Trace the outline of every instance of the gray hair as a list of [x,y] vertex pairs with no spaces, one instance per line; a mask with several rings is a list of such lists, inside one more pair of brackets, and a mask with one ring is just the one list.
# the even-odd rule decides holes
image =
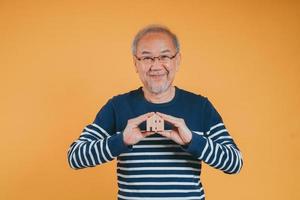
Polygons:
[[141,38],[149,33],[164,33],[171,37],[172,40],[177,52],[179,52],[180,48],[180,45],[176,35],[172,32],[171,33],[170,29],[165,26],[161,25],[159,25],[153,24],[155,25],[150,25],[145,27],[139,31],[138,32],[135,36],[133,40],[131,48],[133,56],[134,55],[136,54],[138,42],[142,39]]

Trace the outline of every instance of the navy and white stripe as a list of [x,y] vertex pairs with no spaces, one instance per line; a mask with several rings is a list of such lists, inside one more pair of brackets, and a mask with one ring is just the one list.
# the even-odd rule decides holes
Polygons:
[[213,167],[221,170],[228,174],[237,173],[241,170],[242,164],[242,157],[240,152],[236,146],[233,142],[232,137],[228,133],[223,123],[218,123],[210,128],[205,137],[198,134],[193,134],[197,137],[201,137],[199,138],[197,145],[204,143],[204,148],[199,150],[198,152],[192,152],[197,156],[199,160],[203,160],[206,163]]
[[[98,113],[94,122],[84,128],[79,138],[71,144],[68,153],[68,159],[70,166],[74,169],[80,169],[88,167],[93,167],[110,161],[117,157],[118,196],[118,200],[204,200],[205,196],[201,181],[201,171],[202,161],[215,168],[221,170],[225,173],[230,174],[238,173],[241,169],[243,164],[241,153],[226,128],[220,116],[207,98],[187,92],[176,87],[176,94],[174,99],[169,103],[159,105],[146,102],[142,97],[142,92],[141,88],[125,94],[117,96],[110,100]],[[179,117],[183,118],[192,133],[192,140],[190,144],[185,146],[179,145],[172,141],[157,134],[145,138],[135,145],[130,146],[126,146],[123,141],[123,135],[122,131],[126,126],[127,120],[150,111],[157,111]],[[139,127],[144,130],[146,125],[143,124]],[[167,124],[166,129],[173,128]]]
[[119,193],[118,199],[136,199],[137,197],[140,199],[163,199],[167,197],[170,199],[199,199],[204,198],[204,192],[200,180],[201,167],[200,162],[187,152],[179,145],[170,140],[163,137],[157,134],[144,139],[132,147],[133,148],[131,152],[123,153],[118,156],[117,166]]
[[68,152],[69,164],[74,169],[78,169],[88,167],[92,167],[112,160],[115,158],[112,154],[108,145],[108,141],[110,137],[101,127],[95,124],[92,124],[85,127],[78,140],[72,144]]

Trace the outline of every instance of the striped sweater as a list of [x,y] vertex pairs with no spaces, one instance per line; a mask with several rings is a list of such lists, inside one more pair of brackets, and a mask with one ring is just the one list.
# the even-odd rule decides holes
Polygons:
[[[221,170],[225,173],[230,174],[239,173],[243,164],[241,153],[226,129],[221,117],[207,97],[195,94],[176,87],[175,96],[170,102],[158,104],[148,102],[144,97],[142,88],[141,88],[113,97],[101,108],[93,122],[85,127],[78,139],[73,142],[70,147],[68,153],[68,161],[71,168],[76,169],[91,167],[105,163],[117,158],[118,196],[119,200],[195,200],[206,199],[200,178],[202,161],[215,168]],[[127,124],[127,120],[148,112],[160,112],[180,118],[184,119],[187,126],[192,132],[192,139],[189,145],[181,146],[162,136],[155,134],[145,138],[136,145],[126,146],[123,141],[123,131]],[[146,122],[139,125],[141,130],[146,130]],[[165,123],[165,129],[168,130],[172,129],[172,125]]]

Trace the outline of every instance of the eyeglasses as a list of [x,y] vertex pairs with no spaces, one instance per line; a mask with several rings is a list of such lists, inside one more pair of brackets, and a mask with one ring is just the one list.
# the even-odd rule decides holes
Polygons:
[[170,56],[166,55],[162,55],[155,57],[148,56],[142,57],[140,57],[140,58],[135,55],[136,58],[144,64],[147,65],[153,64],[154,63],[156,58],[157,58],[160,63],[165,64],[169,63],[173,58],[175,58],[178,53],[177,51],[175,54],[176,55]]

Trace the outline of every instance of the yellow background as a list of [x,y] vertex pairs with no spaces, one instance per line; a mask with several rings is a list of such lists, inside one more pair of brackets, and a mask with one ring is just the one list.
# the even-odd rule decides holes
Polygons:
[[180,38],[182,49],[182,64],[176,78],[175,85],[199,94],[209,97],[223,118],[230,133],[243,153],[244,166],[239,175],[227,175],[204,164],[202,179],[208,200],[230,199],[235,200],[281,200],[285,199],[292,200],[300,199],[299,190],[299,177],[300,87],[300,3],[296,1],[188,1],[181,0],[149,1],[136,0],[132,1],[28,1],[6,1],[0,0],[0,47],[1,85],[0,200],[51,200],[116,199],[117,189],[115,170],[115,161],[93,168],[75,171],[69,168],[66,157],[69,146],[79,135],[83,127],[92,121],[98,111],[107,100],[114,95],[126,92],[141,86],[138,77],[134,70],[130,49],[131,40],[137,30],[147,24],[160,23],[169,26]]

